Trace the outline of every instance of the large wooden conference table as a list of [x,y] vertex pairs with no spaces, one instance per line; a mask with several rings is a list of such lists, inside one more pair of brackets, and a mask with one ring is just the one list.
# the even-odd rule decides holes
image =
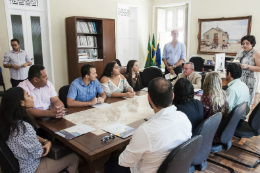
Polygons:
[[[109,135],[105,131],[104,134],[96,135],[90,132],[78,137],[71,140],[68,140],[54,133],[61,130],[76,125],[64,118],[62,119],[54,119],[47,121],[43,121],[37,120],[37,124],[45,131],[53,137],[57,139],[66,145],[85,159],[88,164],[88,168],[87,168],[86,172],[91,173],[104,173],[104,164],[109,158],[112,152],[119,150],[128,145],[129,141],[130,143],[131,136],[127,138],[123,139],[118,137],[105,143],[101,142],[101,140],[105,135]],[[77,107],[75,108],[67,108],[69,115],[75,113],[86,110],[93,109],[92,107]],[[126,125],[134,128],[138,128],[145,120],[141,118],[132,123]],[[127,99],[121,98],[109,98],[104,102],[110,104],[122,101]],[[138,91],[136,95],[140,96],[148,94],[144,91]],[[222,78],[223,86],[226,86],[229,82],[224,78]]]

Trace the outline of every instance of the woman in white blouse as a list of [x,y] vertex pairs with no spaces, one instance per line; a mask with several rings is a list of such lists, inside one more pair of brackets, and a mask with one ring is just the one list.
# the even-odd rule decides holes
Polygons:
[[27,114],[26,110],[34,107],[33,97],[29,95],[27,91],[19,87],[14,87],[16,88],[11,88],[6,91],[2,99],[0,114],[0,140],[6,141],[6,143],[12,152],[19,163],[20,173],[44,173],[42,172],[55,173],[60,172],[66,168],[70,173],[74,173],[78,172],[78,163],[79,157],[74,153],[70,154],[58,160],[54,160],[47,157],[43,157],[49,153],[51,146],[51,142],[36,135],[36,124],[34,120]]
[[109,63],[108,63],[105,68],[102,75],[101,74],[100,81],[101,85],[107,96],[108,97],[124,97],[131,98],[135,96],[135,91],[134,93],[133,89],[128,83],[125,77],[121,74],[120,73],[120,68],[116,62],[114,61]]

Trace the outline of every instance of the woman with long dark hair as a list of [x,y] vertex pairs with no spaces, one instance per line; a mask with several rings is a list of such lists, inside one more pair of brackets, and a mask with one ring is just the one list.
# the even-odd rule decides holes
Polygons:
[[174,97],[173,104],[178,108],[176,109],[186,114],[192,125],[192,134],[203,120],[204,120],[203,115],[203,106],[201,102],[199,100],[195,99],[194,98],[194,88],[192,84],[188,79],[184,78],[180,78],[175,84],[174,89]]
[[139,68],[138,61],[136,60],[129,60],[127,66],[127,70],[125,76],[129,84],[133,87],[134,91],[138,91],[142,89],[143,87],[141,79],[139,72]]
[[51,147],[51,142],[36,135],[36,124],[34,120],[27,114],[26,109],[30,109],[34,107],[33,97],[29,95],[27,91],[19,87],[14,87],[16,88],[11,88],[6,91],[2,99],[0,113],[0,140],[6,141],[6,143],[15,156],[19,163],[20,173],[42,173],[40,172],[56,173],[61,171],[66,168],[71,173],[77,173],[78,159],[79,159],[77,155],[73,153],[62,158],[58,160],[55,160],[45,157],[49,152]]
[[100,78],[100,81],[101,85],[107,96],[108,97],[125,97],[130,98],[134,97],[135,93],[133,90],[133,89],[129,84],[126,79],[121,73],[120,75],[120,69],[118,65],[115,61],[114,61],[107,64]]

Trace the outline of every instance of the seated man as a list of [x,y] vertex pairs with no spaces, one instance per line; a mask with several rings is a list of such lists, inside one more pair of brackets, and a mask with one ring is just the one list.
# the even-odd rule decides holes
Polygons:
[[34,108],[32,109],[28,109],[27,112],[30,116],[37,117],[48,117],[61,118],[65,115],[64,106],[64,105],[57,95],[57,94],[51,82],[49,80],[48,82],[48,77],[44,66],[38,65],[34,65],[30,67],[28,75],[28,79],[24,81],[19,83],[18,87],[20,87],[27,91],[29,95],[33,96],[34,104]]
[[241,66],[235,63],[229,63],[227,66],[226,73],[226,77],[227,81],[229,81],[227,90],[226,91],[227,97],[228,95],[229,112],[231,112],[233,108],[243,102],[247,102],[247,105],[246,110],[242,118],[240,119],[245,120],[247,120],[247,114],[249,113],[250,109],[250,99],[249,90],[246,84],[240,80],[240,79],[242,72]]
[[183,78],[187,78],[192,84],[195,90],[196,89],[201,89],[201,81],[202,77],[201,75],[196,73],[195,71],[194,73],[194,64],[192,62],[188,62],[184,64],[183,69],[183,73],[180,73],[177,78],[173,81],[172,80],[172,85],[174,86],[178,79]]
[[140,127],[136,129],[129,144],[126,148],[121,154],[119,158],[119,165],[126,167],[130,167],[132,173],[156,173],[159,167],[165,159],[170,152],[176,147],[190,138],[192,134],[191,131],[191,123],[185,114],[177,110],[177,109],[172,103],[174,95],[172,92],[172,87],[171,82],[163,78],[155,78],[149,83],[148,90],[148,101],[153,109],[155,113],[151,119],[143,123]]
[[[101,86],[101,85],[97,79],[96,80],[97,75],[95,67],[89,64],[85,64],[87,65],[83,65],[81,69],[81,73],[82,77],[80,77],[74,80],[70,85],[69,91],[67,97],[67,103],[68,107],[76,107],[91,106],[96,104],[97,103],[103,103],[106,98],[106,95]],[[98,93],[99,97],[97,99],[96,97]]]

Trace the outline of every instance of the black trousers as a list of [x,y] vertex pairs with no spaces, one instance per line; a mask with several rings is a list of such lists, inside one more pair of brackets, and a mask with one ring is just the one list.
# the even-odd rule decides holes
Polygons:
[[[174,69],[175,74],[178,76],[178,74],[182,73],[182,65],[178,66]],[[170,73],[167,68],[166,66],[165,68],[165,75],[169,73]],[[171,79],[171,81],[176,79],[178,77]]]
[[16,87],[20,84],[19,83],[24,81],[26,79],[22,80],[16,80],[11,78],[11,81],[12,87]]

